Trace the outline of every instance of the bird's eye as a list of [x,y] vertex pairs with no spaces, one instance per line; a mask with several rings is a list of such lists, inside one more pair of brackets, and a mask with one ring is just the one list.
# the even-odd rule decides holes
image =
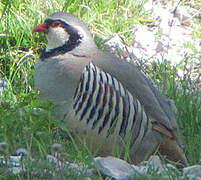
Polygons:
[[61,27],[61,22],[59,21],[55,21],[50,25],[54,28],[57,27]]

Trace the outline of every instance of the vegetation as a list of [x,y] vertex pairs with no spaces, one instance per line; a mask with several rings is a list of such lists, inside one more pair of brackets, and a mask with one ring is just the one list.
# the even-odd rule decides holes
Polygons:
[[[44,20],[50,14],[57,11],[67,11],[81,18],[89,27],[99,47],[103,48],[104,40],[116,33],[123,35],[128,44],[131,40],[131,29],[137,24],[148,25],[151,21],[149,18],[149,13],[143,10],[142,6],[146,0],[137,1],[129,0],[96,0],[92,1],[86,0],[70,0],[66,1],[60,0],[54,0],[40,1],[36,0],[32,1],[28,0],[5,0],[0,2],[0,73],[3,79],[9,83],[9,87],[0,100],[0,142],[8,142],[8,147],[5,152],[1,150],[1,155],[5,155],[12,154],[17,148],[27,148],[30,152],[30,157],[37,159],[33,163],[27,162],[27,170],[25,174],[16,176],[11,176],[0,169],[0,179],[51,179],[53,176],[47,172],[53,171],[56,167],[51,166],[43,159],[48,154],[55,154],[50,147],[55,143],[60,143],[63,148],[61,155],[63,160],[83,162],[89,166],[91,166],[92,157],[86,148],[80,148],[75,145],[69,135],[64,125],[54,119],[52,115],[52,109],[55,107],[51,104],[43,104],[38,100],[37,95],[33,88],[33,83],[34,64],[44,46],[45,36],[33,33],[33,28]],[[179,78],[177,74],[177,70],[168,63],[160,63],[156,64],[151,64],[146,70],[146,72],[158,86],[167,97],[174,100],[177,108],[177,119],[185,144],[186,153],[190,164],[196,164],[201,163],[201,93],[198,85],[194,84],[188,77],[188,72],[184,78]],[[82,179],[82,175],[76,175],[67,169],[63,174],[57,177],[58,179],[63,177],[71,179]],[[193,7],[200,7],[194,0]],[[201,27],[197,24],[196,35]],[[183,64],[180,68],[185,70],[185,60]],[[47,169],[46,174],[42,173],[41,169]],[[98,173],[94,179],[99,179],[100,175]],[[39,112],[38,108],[41,108],[45,112]],[[37,167],[38,171],[34,168]]]

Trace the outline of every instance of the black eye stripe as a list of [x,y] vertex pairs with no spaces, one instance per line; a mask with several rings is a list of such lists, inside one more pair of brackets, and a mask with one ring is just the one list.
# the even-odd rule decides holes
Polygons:
[[53,21],[54,20],[46,20],[45,22],[49,28],[50,25],[51,27],[51,25]]
[[44,22],[46,23],[48,27],[52,26],[52,23],[57,21],[58,22],[62,24],[63,26],[64,23],[63,22],[59,20],[54,20],[48,19]]

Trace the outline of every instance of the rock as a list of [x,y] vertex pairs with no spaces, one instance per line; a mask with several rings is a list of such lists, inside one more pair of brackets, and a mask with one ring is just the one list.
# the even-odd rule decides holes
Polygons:
[[162,165],[161,161],[159,157],[160,156],[151,156],[148,161],[142,162],[142,166],[144,163],[147,168],[151,168],[158,171],[158,174],[161,174],[167,169],[163,166],[165,165]]
[[201,180],[201,177],[196,177],[193,175],[189,175],[188,178],[188,180]]
[[8,168],[11,174],[15,174],[15,175],[20,173],[24,171],[25,170],[21,160],[21,156],[10,156],[6,161],[4,156],[0,156],[0,168],[3,167],[5,168],[10,167]]
[[108,176],[116,180],[128,180],[129,176],[136,173],[136,172],[132,165],[128,164],[126,161],[119,159],[118,158],[109,156],[110,157],[98,157],[94,158],[95,164],[100,171],[103,175]]
[[148,50],[154,50],[156,48],[157,44],[155,41],[155,37],[153,32],[152,34],[152,32],[147,30],[145,27],[141,27],[139,26],[135,32],[135,34],[134,32],[135,37],[134,41],[136,42],[138,47]]
[[[187,167],[183,169],[183,176],[173,165],[169,164],[163,164],[158,156],[151,156],[149,160],[141,162],[140,164],[136,166],[128,163],[125,161],[114,157],[108,156],[110,157],[98,157],[94,158],[94,162],[99,171],[105,176],[113,179],[111,180],[128,180],[134,177],[145,177],[149,179],[154,171],[159,178],[164,180],[169,179],[175,177],[178,179],[186,179],[186,176],[190,180],[201,180],[201,165],[196,165]],[[62,160],[58,160],[55,156],[47,155],[47,163],[52,163],[56,166],[55,171],[48,170],[50,171],[48,172],[53,174],[58,171],[62,171],[74,173],[79,176],[85,177],[85,179],[90,180],[96,174],[96,170],[91,168],[88,166],[81,163],[72,163]],[[26,172],[26,168],[23,159],[23,154],[29,154],[26,149],[20,148],[15,152],[16,156],[9,156],[6,161],[4,156],[0,156],[0,168],[4,168],[8,169],[11,174],[17,175],[23,172]],[[37,167],[34,169],[40,173],[47,173],[47,169],[41,169]],[[29,159],[33,162],[36,160],[32,159]],[[43,163],[42,159],[38,161],[42,161],[40,162]],[[51,164],[47,165],[51,167]]]
[[173,165],[169,164],[163,164],[158,156],[151,156],[149,160],[148,161],[144,161],[137,166],[129,164],[125,161],[114,157],[108,156],[110,157],[98,157],[94,158],[95,163],[101,173],[102,174],[109,177],[114,179],[115,180],[127,180],[130,178],[132,179],[133,176],[138,177],[145,176],[149,176],[149,173],[153,171],[157,173],[162,179],[168,178],[167,176],[167,172],[170,171],[175,172],[176,168]]
[[193,178],[196,180],[197,180],[201,179],[201,165],[194,165],[192,166],[186,167],[183,169],[183,173],[185,176],[186,174],[188,178],[193,180]]
[[164,173],[171,169],[172,170],[176,170],[176,167],[172,166],[174,165],[168,164],[163,164],[160,159],[159,156],[151,156],[148,161],[144,161],[139,164],[138,167],[140,169],[140,173],[143,174],[147,174],[147,173],[149,169],[154,169],[152,170],[157,171],[157,174],[162,174],[160,175],[166,174]]

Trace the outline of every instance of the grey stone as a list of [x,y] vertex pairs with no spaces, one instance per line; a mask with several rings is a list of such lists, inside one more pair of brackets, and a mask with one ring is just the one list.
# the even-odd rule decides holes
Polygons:
[[188,176],[188,180],[201,180],[201,177],[197,177],[193,175],[188,175],[187,178]]
[[15,175],[20,173],[24,171],[25,171],[24,165],[23,164],[21,160],[21,156],[10,156],[6,161],[4,156],[0,156],[0,168],[3,167],[10,167],[8,168],[10,173],[12,174],[16,174]]
[[144,167],[144,170],[143,170],[145,174],[148,170],[148,168],[150,168],[158,171],[158,174],[161,174],[163,173],[168,169],[164,166],[166,165],[163,165],[159,157],[160,156],[151,156],[148,161],[145,161],[139,164],[141,165],[139,165],[141,168]]
[[201,179],[201,165],[194,165],[192,166],[186,167],[183,169],[183,173],[185,176],[186,174],[188,178],[189,176],[189,180],[190,179],[196,178],[196,180]]
[[103,174],[110,177],[114,178],[116,180],[127,180],[129,176],[130,176],[136,172],[132,165],[128,164],[127,162],[122,160],[115,157],[114,157],[108,156],[110,157],[98,157],[94,158],[95,163],[98,168],[102,174]]
[[6,161],[4,156],[0,156],[0,167],[3,166],[7,165],[6,164],[12,167],[20,167],[21,165],[21,156],[11,156],[6,160],[8,161]]

